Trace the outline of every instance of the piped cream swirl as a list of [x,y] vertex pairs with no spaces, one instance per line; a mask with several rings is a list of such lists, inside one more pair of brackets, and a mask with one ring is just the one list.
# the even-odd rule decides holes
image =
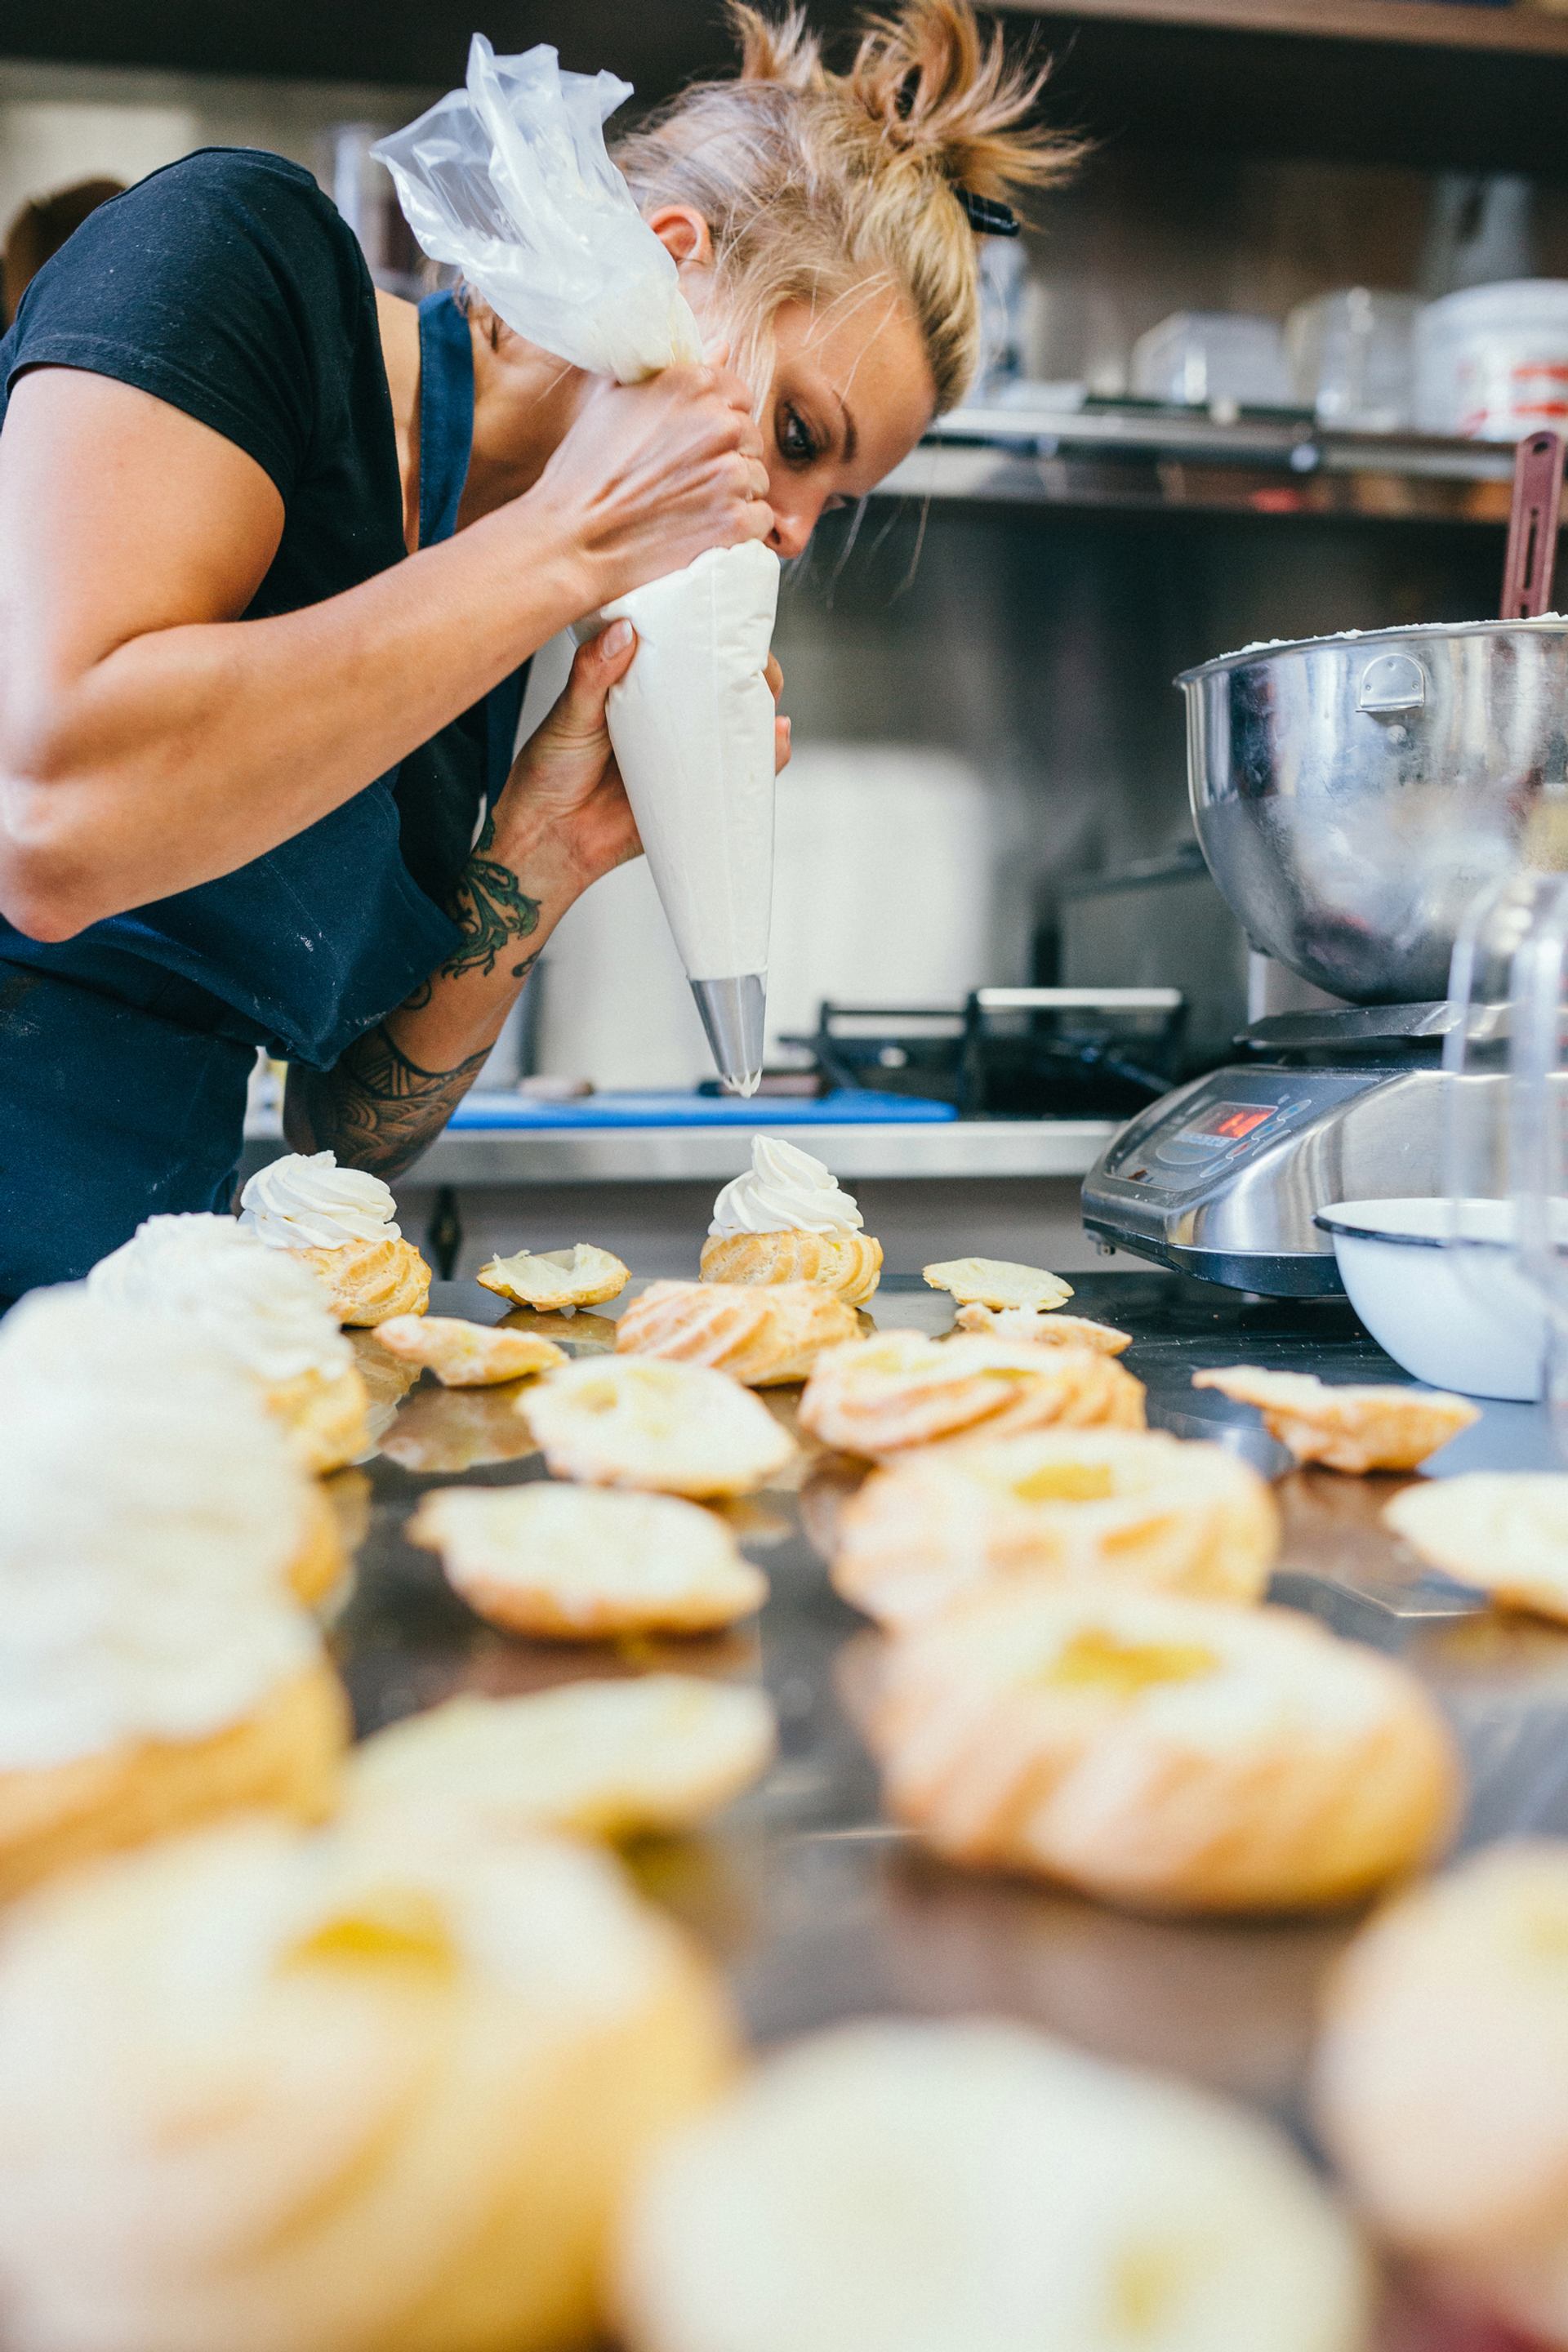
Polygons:
[[100,1261],[87,1277],[92,1297],[140,1309],[191,1327],[265,1386],[276,1386],[312,1373],[332,1380],[353,1369],[353,1351],[330,1310],[322,1286],[310,1268],[281,1250],[269,1249],[229,1216],[195,1214],[157,1216],[145,1221],[130,1241]]
[[289,1154],[259,1170],[248,1180],[241,1194],[240,1225],[270,1247],[300,1250],[401,1239],[394,1196],[382,1180],[365,1171],[340,1167],[331,1150],[307,1155]]
[[861,1229],[864,1220],[853,1197],[840,1188],[826,1166],[805,1151],[781,1139],[759,1135],[753,1139],[752,1168],[727,1184],[718,1195],[710,1231],[711,1236],[798,1230],[816,1234],[851,1233]]
[[92,1297],[81,1285],[33,1294],[0,1323],[0,1770],[47,1767],[131,1742],[202,1738],[237,1720],[317,1653],[315,1633],[287,1592],[287,1571],[308,1528],[309,1485],[247,1376],[194,1330]]

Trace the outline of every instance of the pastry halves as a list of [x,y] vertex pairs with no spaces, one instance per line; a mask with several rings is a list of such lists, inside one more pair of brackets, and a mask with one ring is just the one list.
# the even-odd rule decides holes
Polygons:
[[666,1281],[651,1284],[624,1312],[616,1328],[616,1351],[708,1365],[751,1387],[805,1381],[825,1349],[858,1337],[860,1326],[855,1312],[844,1298],[811,1282],[763,1286]]
[[969,1335],[936,1341],[919,1332],[893,1330],[831,1350],[820,1359],[801,1400],[800,1422],[813,1435],[838,1451],[877,1459],[951,1439],[1008,1434],[1047,1426],[1142,1428],[1144,1422],[1144,1390],[1112,1357],[1085,1349],[1048,1349]]

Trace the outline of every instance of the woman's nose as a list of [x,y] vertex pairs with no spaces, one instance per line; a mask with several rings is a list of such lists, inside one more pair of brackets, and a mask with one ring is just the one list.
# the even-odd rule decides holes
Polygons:
[[807,503],[793,502],[788,506],[780,505],[775,496],[773,502],[774,524],[767,543],[784,559],[791,559],[804,552],[821,510],[822,500]]

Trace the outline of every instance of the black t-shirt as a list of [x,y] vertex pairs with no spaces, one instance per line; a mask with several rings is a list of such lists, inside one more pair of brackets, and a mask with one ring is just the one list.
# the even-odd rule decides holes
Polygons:
[[[245,617],[293,612],[357,585],[404,558],[403,504],[393,416],[372,284],[357,239],[308,173],[279,156],[257,151],[209,148],[158,172],[93,213],[32,282],[0,350],[0,425],[14,381],[26,369],[56,363],[102,374],[141,388],[211,426],[258,461],[278,487],[286,512],[279,546]],[[396,788],[404,858],[416,880],[437,901],[444,900],[467,858],[484,782],[486,734],[482,704],[403,760]]]

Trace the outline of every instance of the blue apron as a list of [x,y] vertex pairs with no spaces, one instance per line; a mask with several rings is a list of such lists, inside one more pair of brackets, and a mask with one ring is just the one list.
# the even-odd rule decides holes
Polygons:
[[[239,1154],[247,1084],[258,1049],[322,1070],[333,1066],[352,1042],[403,1001],[458,945],[460,931],[414,879],[401,855],[395,768],[305,831],[229,875],[90,927],[66,943],[36,943],[0,921],[0,1301],[37,1285],[79,1277],[152,1213],[229,1208]],[[421,303],[420,545],[452,533],[470,455],[474,394],[468,323],[445,293]],[[527,667],[497,687],[485,701],[485,781],[473,810],[474,831],[506,780]]]

